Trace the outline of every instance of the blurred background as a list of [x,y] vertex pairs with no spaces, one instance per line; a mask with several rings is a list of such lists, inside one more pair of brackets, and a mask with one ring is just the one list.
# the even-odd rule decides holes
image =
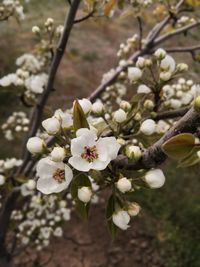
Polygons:
[[[107,230],[104,215],[105,211],[103,203],[106,195],[102,196],[100,203],[93,205],[89,222],[84,222],[76,214],[72,214],[72,220],[66,225],[64,237],[52,242],[49,249],[45,250],[42,261],[46,262],[48,267],[62,267],[66,266],[73,267],[109,267],[113,266],[124,267],[200,267],[200,170],[198,166],[186,169],[177,169],[176,165],[170,162],[164,166],[167,179],[165,186],[158,190],[143,190],[134,194],[134,200],[142,205],[142,211],[126,232],[121,232],[116,240],[112,241]],[[136,30],[135,20],[131,18],[126,20],[120,19],[111,20],[98,18],[89,20],[77,25],[72,33],[68,50],[60,67],[55,86],[56,90],[51,96],[49,103],[55,108],[66,108],[70,106],[74,98],[86,97],[97,87],[101,80],[102,75],[117,63],[116,53],[121,43],[134,34]],[[0,77],[15,70],[15,61],[21,54],[32,51],[37,41],[31,31],[33,25],[42,25],[48,17],[52,17],[57,24],[62,24],[65,16],[66,8],[66,2],[62,0],[32,0],[26,7],[26,20],[18,24],[14,18],[0,24]],[[24,109],[19,103],[14,93],[0,91],[0,124],[14,111]],[[0,158],[14,156],[19,157],[19,147],[13,143],[6,141],[1,132],[0,137]],[[52,251],[51,261],[47,260]],[[176,45],[182,45],[176,39]],[[194,65],[195,70],[200,66]],[[187,60],[191,64],[189,56]]]

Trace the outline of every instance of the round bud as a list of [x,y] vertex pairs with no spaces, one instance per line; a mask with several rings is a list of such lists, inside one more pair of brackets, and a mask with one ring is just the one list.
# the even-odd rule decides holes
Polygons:
[[26,187],[30,190],[34,190],[36,187],[36,182],[32,179],[30,180],[26,183]]
[[57,134],[60,130],[61,125],[60,124],[59,120],[57,118],[53,117],[51,118],[49,118],[43,121],[42,124],[43,127],[49,135],[53,135]]
[[29,139],[26,146],[29,152],[33,154],[35,154],[42,153],[44,149],[45,145],[44,141],[41,138],[37,137],[33,137],[29,138]]
[[128,146],[126,150],[126,155],[131,159],[139,160],[141,158],[142,154],[142,152],[139,146],[131,145],[132,146]]
[[130,181],[131,180],[129,180],[125,177],[120,179],[119,179],[116,185],[116,186],[120,192],[124,193],[130,191],[132,189],[132,185]]
[[113,117],[114,119],[117,123],[121,123],[125,121],[127,119],[127,115],[125,111],[122,109],[120,109],[115,112]]
[[129,203],[128,208],[127,210],[129,215],[132,216],[137,216],[141,209],[141,207],[135,202],[131,203]]
[[105,109],[104,110],[104,106],[102,102],[98,101],[99,102],[95,102],[92,106],[92,109],[93,113],[100,115],[104,113]]
[[139,68],[135,67],[129,67],[128,70],[128,78],[130,81],[131,82],[135,82],[139,80],[142,76],[142,72]]
[[159,188],[163,186],[165,182],[165,177],[162,170],[158,169],[153,169],[149,171],[145,174],[145,178],[144,178],[147,184],[152,188]]
[[51,153],[51,159],[56,162],[60,162],[63,161],[66,155],[65,149],[61,147],[54,147],[54,148]]
[[164,49],[160,48],[156,50],[154,54],[158,60],[160,60],[164,59],[166,55],[166,51]]
[[154,104],[152,100],[148,100],[148,98],[144,103],[144,108],[147,110],[152,111],[154,107]]
[[82,188],[78,189],[78,199],[83,202],[86,203],[87,203],[91,200],[92,194],[91,188],[89,187],[80,187]]
[[150,135],[151,135],[155,132],[156,128],[156,124],[154,120],[150,119],[148,119],[146,120],[142,123],[140,127],[140,131],[144,134],[149,136]]
[[5,181],[6,180],[4,175],[0,175],[0,186],[3,185],[4,185]]

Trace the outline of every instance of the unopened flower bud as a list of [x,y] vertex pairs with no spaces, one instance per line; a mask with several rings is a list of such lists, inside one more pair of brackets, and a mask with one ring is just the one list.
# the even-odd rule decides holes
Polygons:
[[130,81],[131,82],[135,82],[139,80],[142,76],[142,72],[139,68],[135,67],[129,67],[128,70],[128,78]]
[[124,110],[126,112],[128,112],[130,110],[131,106],[129,102],[122,100],[120,103],[120,108]]
[[6,180],[4,175],[0,175],[0,186],[3,185],[4,185],[5,181]]
[[57,134],[60,130],[61,125],[60,124],[59,120],[57,118],[53,117],[51,118],[49,118],[43,121],[42,124],[42,125],[46,131],[49,135],[53,135]]
[[127,119],[127,115],[125,111],[122,109],[120,109],[115,112],[113,117],[114,119],[117,123],[121,123],[125,121]]
[[139,57],[136,63],[136,67],[138,68],[142,68],[141,69],[145,67],[145,58],[141,57]]
[[132,216],[137,216],[141,209],[141,207],[135,202],[131,203],[129,203],[128,208],[127,210],[129,215]]
[[164,59],[166,55],[166,51],[164,49],[160,48],[156,50],[154,54],[158,60],[160,60]]
[[33,137],[29,138],[29,139],[26,146],[27,146],[27,148],[30,153],[35,154],[42,153],[44,149],[45,145],[44,141],[41,138],[37,137]]
[[98,101],[99,102],[95,102],[92,106],[92,109],[93,113],[100,115],[104,113],[105,110],[104,106],[102,102]]
[[176,68],[178,72],[183,72],[188,70],[188,65],[184,63],[179,63]]
[[85,98],[82,99],[78,100],[79,103],[82,108],[84,113],[87,114],[91,111],[92,107],[92,103],[90,102],[91,101]]
[[51,159],[56,162],[58,162],[63,161],[66,155],[65,149],[61,147],[54,147],[54,148],[51,153]]
[[83,202],[86,203],[87,203],[91,200],[92,194],[91,188],[89,187],[84,187],[86,186],[82,187],[79,189],[78,190],[78,199]]
[[132,146],[128,146],[126,150],[126,155],[131,159],[139,160],[141,158],[142,154],[142,152],[139,146],[131,145]]
[[142,93],[147,94],[151,93],[151,89],[147,86],[144,84],[142,84],[138,86],[137,93]]
[[159,188],[163,186],[165,182],[165,177],[162,170],[158,169],[153,169],[149,171],[145,174],[145,178],[144,178],[147,184],[152,188]]
[[33,26],[32,28],[32,32],[36,34],[40,33],[40,28],[37,26]]
[[144,103],[144,108],[147,110],[152,111],[154,107],[154,104],[152,100],[147,99]]
[[34,190],[36,187],[36,182],[32,179],[31,179],[26,183],[26,187],[30,190]]
[[132,188],[131,181],[129,180],[125,177],[120,179],[119,179],[116,185],[116,186],[120,192],[124,193],[130,191]]
[[170,80],[170,79],[172,75],[172,73],[168,71],[166,72],[161,72],[160,75],[160,79],[164,81],[166,81]]
[[146,135],[151,135],[155,132],[156,128],[156,124],[154,120],[150,119],[145,120],[142,124],[141,123],[140,130],[141,132]]

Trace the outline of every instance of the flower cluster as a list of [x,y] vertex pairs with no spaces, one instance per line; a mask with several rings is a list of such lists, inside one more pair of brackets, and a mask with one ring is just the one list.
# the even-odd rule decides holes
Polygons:
[[58,39],[63,31],[63,25],[56,26],[52,18],[48,18],[42,27],[35,26],[31,29],[37,39],[38,43],[35,48],[33,53],[26,53],[19,57],[16,61],[17,69],[15,73],[11,73],[5,76],[0,79],[0,86],[10,89],[14,86],[18,89],[16,91],[22,95],[21,99],[23,100],[23,103],[30,105],[34,104],[36,100],[38,95],[42,94],[43,91],[47,84],[48,76],[46,72],[50,61],[51,61],[53,52],[55,48],[55,44]]
[[39,193],[32,195],[28,205],[24,206],[22,210],[14,210],[12,213],[12,222],[16,224],[16,230],[17,234],[16,236],[20,243],[24,246],[30,246],[35,249],[39,251],[45,247],[49,245],[51,236],[60,237],[63,235],[63,223],[70,220],[70,210],[67,206],[67,201],[61,200],[57,196],[53,195],[49,196],[43,196]]
[[1,128],[3,132],[5,138],[10,141],[19,136],[19,134],[24,133],[22,132],[27,132],[29,128],[29,120],[24,112],[20,111],[21,112],[12,112],[14,113],[10,116],[8,118],[6,122],[2,124]]
[[6,20],[10,17],[13,16],[17,18],[15,19],[22,20],[25,18],[24,9],[22,5],[19,0],[3,0],[1,4],[0,5],[0,20]]

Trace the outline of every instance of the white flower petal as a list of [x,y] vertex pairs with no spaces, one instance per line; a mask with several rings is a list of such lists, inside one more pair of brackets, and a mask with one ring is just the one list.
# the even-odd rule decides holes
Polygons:
[[85,171],[85,172],[89,171],[91,167],[91,163],[90,163],[84,159],[78,156],[74,156],[70,158],[68,162],[76,169],[80,171]]

